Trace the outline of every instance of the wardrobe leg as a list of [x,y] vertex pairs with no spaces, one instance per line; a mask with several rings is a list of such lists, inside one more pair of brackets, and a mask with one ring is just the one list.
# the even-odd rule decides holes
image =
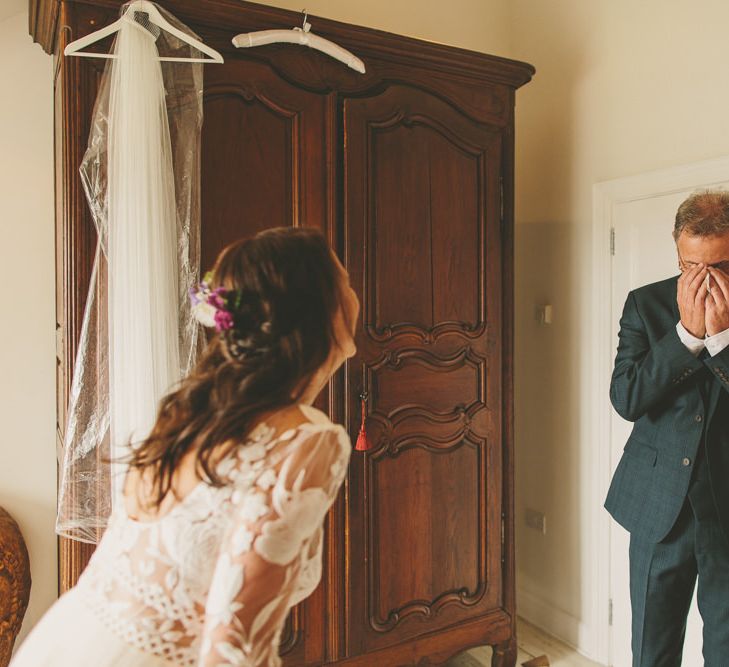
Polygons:
[[491,663],[491,667],[515,667],[517,658],[517,647],[516,638],[512,636],[512,638],[500,644],[493,646],[493,654]]

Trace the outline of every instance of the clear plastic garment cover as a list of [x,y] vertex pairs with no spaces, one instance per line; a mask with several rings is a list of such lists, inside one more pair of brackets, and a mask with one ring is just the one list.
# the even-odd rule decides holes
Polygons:
[[[160,398],[193,367],[198,345],[198,325],[192,316],[187,292],[198,278],[200,250],[199,147],[202,118],[202,63],[160,62],[160,57],[196,57],[200,53],[181,39],[144,21],[144,15],[123,6],[120,13],[127,18],[117,33],[113,48],[117,58],[107,60],[93,115],[88,146],[79,171],[99,238],[88,292],[69,401],[64,442],[59,454],[60,474],[57,532],[61,535],[86,542],[97,542],[105,527],[124,472],[123,456],[150,431]],[[191,36],[197,36],[160,6],[156,7],[171,24]]]

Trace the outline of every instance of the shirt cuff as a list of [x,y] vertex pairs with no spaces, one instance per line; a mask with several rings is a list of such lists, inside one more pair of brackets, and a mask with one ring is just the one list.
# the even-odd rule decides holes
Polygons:
[[729,345],[729,328],[712,336],[708,336],[705,340],[705,346],[709,353],[712,357],[717,355]]
[[[708,342],[705,346],[705,340],[694,336],[688,332],[680,321],[676,324],[676,331],[681,341],[694,356],[698,356],[705,347],[708,347]],[[724,331],[711,338],[714,338],[721,336],[728,332]],[[729,342],[729,337],[720,348],[723,349]]]

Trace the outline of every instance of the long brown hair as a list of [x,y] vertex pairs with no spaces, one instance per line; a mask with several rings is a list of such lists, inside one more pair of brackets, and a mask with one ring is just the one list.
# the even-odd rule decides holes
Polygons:
[[220,254],[212,271],[212,285],[238,291],[238,303],[233,313],[234,328],[220,333],[214,333],[192,373],[161,401],[156,422],[148,438],[134,449],[127,463],[141,471],[151,468],[154,493],[149,505],[159,505],[172,488],[173,476],[185,454],[195,451],[197,472],[209,483],[219,487],[223,482],[215,472],[211,456],[219,447],[242,442],[261,414],[297,402],[313,375],[326,361],[336,341],[332,322],[341,304],[338,272],[328,244],[320,232],[306,228],[273,228],[229,245]]

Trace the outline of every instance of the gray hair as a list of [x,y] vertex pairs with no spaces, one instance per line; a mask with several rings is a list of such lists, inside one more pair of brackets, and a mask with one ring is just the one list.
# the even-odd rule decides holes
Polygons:
[[679,207],[676,214],[673,236],[676,241],[683,231],[692,236],[720,236],[729,233],[729,192],[722,190],[705,190],[691,194]]

